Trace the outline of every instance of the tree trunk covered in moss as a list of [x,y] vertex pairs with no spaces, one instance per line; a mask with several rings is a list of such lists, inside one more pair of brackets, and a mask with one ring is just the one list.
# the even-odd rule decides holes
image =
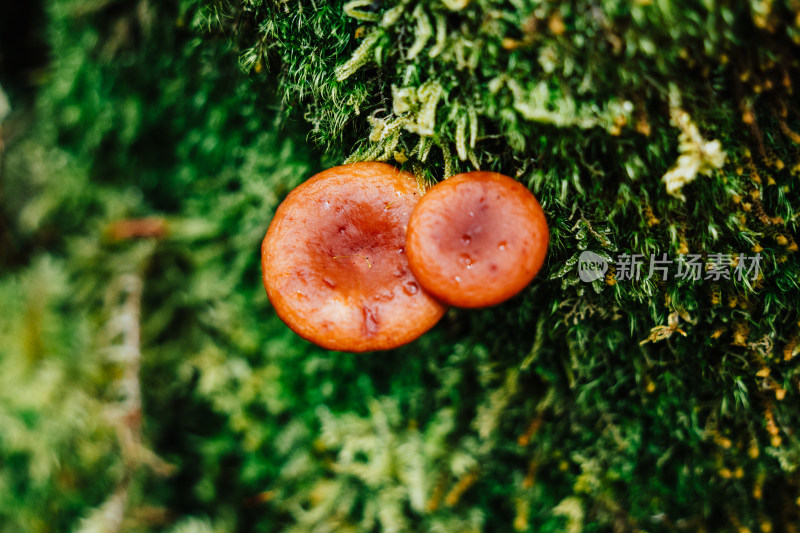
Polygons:
[[[467,0],[244,1],[44,0],[45,25],[25,34],[30,64],[10,63],[12,39],[0,38],[0,84],[12,111],[0,117],[0,532],[125,531],[221,532],[226,531],[797,531],[800,520],[800,233],[800,5],[796,0],[695,2],[658,0],[555,2]],[[387,161],[413,172],[425,185],[471,169],[500,171],[528,185],[545,209],[552,236],[546,264],[529,288],[505,304],[485,310],[451,310],[436,328],[411,345],[389,352],[359,355],[328,352],[300,340],[274,315],[261,285],[258,249],[275,208],[288,191],[322,168],[360,159]],[[609,266],[603,277],[586,282],[579,276],[583,251]],[[680,260],[699,263],[698,279],[678,276]],[[42,69],[35,36],[44,36],[50,63]],[[642,261],[639,277],[627,268],[632,257]],[[651,272],[651,258],[673,263]]]

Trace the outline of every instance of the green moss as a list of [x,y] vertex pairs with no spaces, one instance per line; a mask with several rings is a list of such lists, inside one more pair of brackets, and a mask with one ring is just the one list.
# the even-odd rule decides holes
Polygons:
[[[241,4],[241,15],[259,29],[254,50],[271,65],[266,77],[277,78],[286,109],[301,109],[321,146],[350,160],[406,161],[421,179],[439,179],[474,168],[495,170],[517,177],[537,194],[551,222],[552,242],[543,277],[513,303],[480,315],[490,325],[469,330],[468,338],[489,350],[493,379],[480,384],[457,381],[479,399],[471,415],[464,398],[429,405],[457,409],[473,421],[469,431],[459,434],[454,454],[472,439],[502,432],[480,446],[505,456],[486,455],[474,490],[476,499],[457,507],[462,518],[479,508],[489,529],[507,529],[515,517],[530,517],[532,530],[569,524],[672,530],[679,523],[758,527],[771,520],[779,528],[797,519],[793,459],[799,446],[791,435],[798,420],[791,399],[798,395],[798,378],[793,361],[798,332],[797,191],[799,114],[792,96],[798,73],[797,6],[787,3],[586,2],[581,4],[476,1],[472,2],[352,2],[331,7],[253,2]],[[576,263],[583,250],[592,250],[614,263],[622,253],[652,255],[761,253],[761,279],[690,282],[662,276],[636,281],[608,278],[587,285],[578,278]],[[540,469],[564,468],[562,478],[537,480],[536,487],[556,498],[546,503],[539,494],[519,488],[531,453]],[[514,446],[514,438],[540,410],[548,415],[530,450]],[[538,382],[544,405],[517,396],[522,377]],[[455,487],[459,476],[444,465],[428,477],[428,497],[442,475]],[[535,370],[517,368],[534,341],[538,345]],[[755,486],[781,487],[774,499],[753,496]],[[442,516],[418,508],[412,515],[434,522]],[[777,409],[783,422],[767,423]],[[240,33],[243,47],[254,42]],[[535,323],[548,324],[535,334]]]
[[[793,94],[798,81],[797,5],[791,2],[444,2],[88,2],[47,1],[52,60],[27,129],[3,151],[2,241],[13,243],[0,284],[0,368],[2,372],[0,455],[0,531],[54,531],[102,528],[109,493],[124,485],[127,489],[126,528],[144,531],[463,531],[756,530],[789,531],[798,522],[799,388],[798,137],[800,118]],[[327,353],[297,338],[273,315],[260,284],[258,248],[274,208],[290,189],[320,168],[352,160],[403,161],[421,180],[433,181],[476,167],[510,174],[532,188],[545,209],[552,233],[547,265],[528,290],[500,307],[478,311],[451,310],[437,327],[411,346],[377,355]],[[126,465],[112,424],[102,413],[117,402],[123,364],[108,355],[120,340],[105,333],[129,297],[119,284],[132,276],[144,279],[140,308],[144,445],[174,467],[170,476],[152,464]],[[587,249],[615,262],[621,253],[761,253],[762,276],[758,281],[607,278],[588,284],[578,279],[577,258]],[[159,216],[169,231],[159,239],[112,240],[114,223],[142,216]]]

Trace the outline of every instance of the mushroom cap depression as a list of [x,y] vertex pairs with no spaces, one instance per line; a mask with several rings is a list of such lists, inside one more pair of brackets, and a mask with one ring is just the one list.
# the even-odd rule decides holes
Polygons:
[[365,162],[331,168],[316,175],[292,191],[278,208],[262,245],[263,281],[270,300],[279,317],[300,336],[327,349],[357,352],[391,349],[413,340],[435,325],[446,309],[420,287],[409,267],[405,250],[408,219],[421,196],[414,176],[383,163]]
[[549,241],[549,230],[542,208],[531,192],[516,180],[498,173],[477,171],[453,176],[431,188],[414,209],[409,223],[407,250],[412,271],[425,289],[443,302],[455,306],[473,308],[495,305],[517,294],[532,280],[543,264]]

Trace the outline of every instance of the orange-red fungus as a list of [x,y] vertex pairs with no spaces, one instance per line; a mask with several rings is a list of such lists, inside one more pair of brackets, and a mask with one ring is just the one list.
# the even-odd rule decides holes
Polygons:
[[410,270],[405,250],[408,219],[421,196],[414,176],[383,163],[365,162],[331,168],[314,176],[291,192],[277,210],[262,245],[263,280],[270,300],[280,318],[301,337],[332,350],[359,352],[390,349],[414,340],[434,325],[443,315],[445,307],[423,290]]
[[493,172],[475,171],[451,177],[431,188],[416,206],[410,219],[406,247],[412,271],[425,289],[443,302],[455,306],[473,308],[495,305],[515,295],[530,283],[543,264],[549,241],[549,232],[545,216],[537,200],[527,188],[512,178]]

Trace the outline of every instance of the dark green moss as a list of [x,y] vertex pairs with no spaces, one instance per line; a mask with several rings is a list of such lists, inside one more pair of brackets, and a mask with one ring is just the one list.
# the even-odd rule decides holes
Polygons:
[[[46,1],[52,63],[37,89],[35,106],[2,155],[4,266],[0,290],[0,420],[9,421],[0,439],[0,531],[59,531],[103,523],[100,507],[119,486],[128,486],[126,528],[145,531],[558,531],[793,530],[798,514],[800,280],[797,222],[800,114],[795,98],[800,42],[796,2],[579,2],[272,2]],[[330,354],[298,339],[272,313],[260,283],[258,248],[274,208],[289,190],[320,168],[348,160],[389,159],[431,182],[475,166],[512,175],[533,189],[547,213],[552,241],[544,270],[527,290],[501,306],[479,311],[451,310],[436,328],[412,345],[382,354]],[[145,280],[141,303],[143,442],[176,468],[171,476],[123,463],[116,435],[104,413],[119,395],[120,362],[109,358],[117,340],[106,333],[123,303],[119,281],[132,274]],[[579,279],[576,263],[585,249],[616,260],[620,254],[761,253],[762,277],[756,281],[605,278],[589,285]],[[159,239],[113,241],[109,228],[122,219],[161,216],[169,231]],[[12,92],[13,108],[26,107]]]

